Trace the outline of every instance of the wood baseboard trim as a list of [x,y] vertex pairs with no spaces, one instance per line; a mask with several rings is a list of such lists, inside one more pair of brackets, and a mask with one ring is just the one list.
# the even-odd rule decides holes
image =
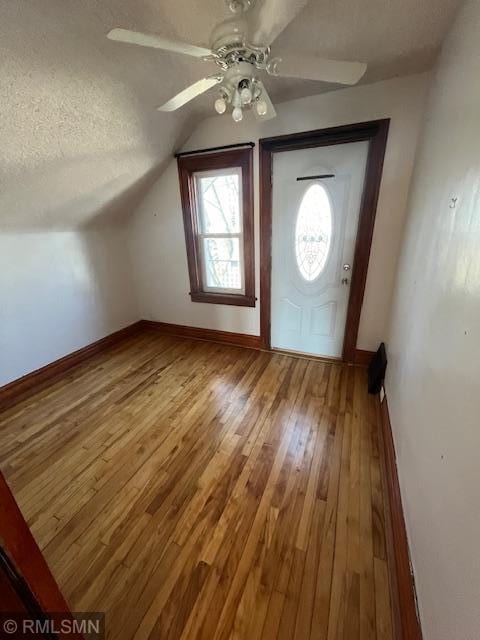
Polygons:
[[157,331],[165,335],[210,341],[225,344],[256,349],[260,349],[262,345],[261,337],[249,334],[243,334],[217,330],[186,326],[147,320],[143,320],[141,323],[142,328]]
[[375,352],[370,351],[366,350],[356,349],[355,354],[354,360],[354,364],[367,367],[370,363],[372,359],[375,354]]
[[386,540],[391,592],[393,596],[392,606],[395,640],[422,640],[421,626],[418,615],[414,578],[411,568],[410,556],[398,476],[394,443],[387,400],[386,396],[381,404],[378,398],[377,408],[378,422],[380,429],[380,443],[384,454],[380,455],[384,487],[385,505],[386,513],[390,515],[386,520]]
[[27,374],[19,379],[15,380],[0,388],[0,410],[10,406],[29,393],[38,391],[40,386],[85,360],[115,344],[137,333],[142,330],[142,321],[137,322],[92,343],[53,362]]

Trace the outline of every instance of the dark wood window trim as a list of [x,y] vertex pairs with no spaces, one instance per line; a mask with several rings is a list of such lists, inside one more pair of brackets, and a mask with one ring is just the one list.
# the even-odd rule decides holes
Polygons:
[[[182,156],[177,158],[187,254],[190,283],[190,294],[192,302],[198,302],[252,307],[256,305],[255,290],[254,234],[253,179],[253,151],[251,147],[242,149],[235,149],[218,153],[208,153],[197,155]],[[244,293],[240,294],[208,291],[204,291],[200,249],[198,241],[198,227],[195,200],[194,173],[202,171],[231,168],[241,166],[242,172],[243,219]]]
[[261,139],[259,148],[260,180],[260,316],[262,347],[270,350],[271,302],[271,247],[272,225],[272,176],[273,154],[278,152],[363,141],[369,141],[369,146],[364,187],[361,204],[354,258],[354,266],[348,306],[343,352],[343,360],[350,363],[355,362],[356,345],[364,294],[377,205],[390,119],[385,119]]

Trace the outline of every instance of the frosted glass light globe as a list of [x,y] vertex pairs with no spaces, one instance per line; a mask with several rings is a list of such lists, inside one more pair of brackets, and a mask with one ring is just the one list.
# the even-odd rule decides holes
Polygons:
[[225,113],[227,106],[226,102],[224,98],[221,97],[216,100],[215,101],[214,106],[217,113],[221,115]]
[[235,107],[232,112],[232,117],[235,122],[240,122],[243,118],[243,113],[241,108],[239,107]]
[[244,105],[250,104],[250,103],[252,99],[252,94],[251,90],[247,87],[245,87],[241,90],[240,94],[241,100]]
[[268,108],[267,105],[266,101],[262,99],[261,99],[256,102],[256,109],[259,116],[265,116],[267,113]]

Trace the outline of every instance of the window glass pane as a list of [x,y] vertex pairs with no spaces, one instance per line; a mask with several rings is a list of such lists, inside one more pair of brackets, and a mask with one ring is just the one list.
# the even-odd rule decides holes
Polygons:
[[240,247],[239,238],[204,238],[203,242],[205,266],[206,284],[207,288],[237,289],[242,289],[241,274]]
[[201,232],[205,234],[215,233],[224,234],[241,232],[240,191],[240,183],[241,169],[233,169],[228,172],[223,171],[217,174],[201,175],[196,175],[197,195],[199,204]]
[[295,249],[297,265],[301,275],[307,281],[313,281],[322,273],[328,257],[331,243],[332,229],[332,213],[328,196],[323,186],[317,184],[309,187],[302,198],[297,217],[295,236]]

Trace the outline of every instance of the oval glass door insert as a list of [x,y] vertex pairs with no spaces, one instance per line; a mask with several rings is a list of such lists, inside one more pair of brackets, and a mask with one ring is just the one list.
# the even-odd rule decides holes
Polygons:
[[319,277],[325,267],[330,250],[332,231],[332,213],[329,199],[325,188],[319,184],[315,184],[308,187],[301,201],[297,216],[295,232],[295,252],[297,265],[301,276],[309,283]]

